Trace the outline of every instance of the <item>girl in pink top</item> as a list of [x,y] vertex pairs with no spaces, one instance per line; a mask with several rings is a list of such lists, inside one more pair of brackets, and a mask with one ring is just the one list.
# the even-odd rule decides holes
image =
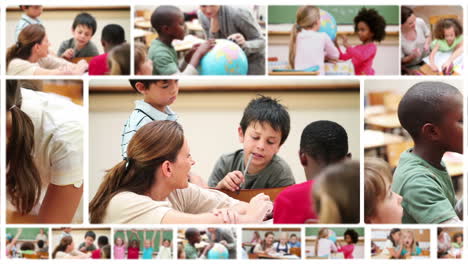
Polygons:
[[114,247],[114,259],[125,259],[125,252],[127,248],[127,241],[128,241],[126,232],[124,229],[123,231],[125,239],[123,239],[120,237],[115,236]]
[[374,69],[372,68],[373,60],[376,54],[377,48],[375,41],[379,42],[383,40],[386,34],[385,30],[386,24],[385,19],[374,9],[362,8],[354,19],[355,30],[362,44],[352,47],[348,42],[346,36],[342,35],[340,36],[346,49],[346,53],[343,53],[339,48],[340,55],[339,60],[347,60],[352,59],[356,75],[374,75],[375,73]]
[[320,74],[324,74],[324,60],[337,61],[339,54],[338,50],[328,35],[323,32],[317,32],[320,28],[320,9],[314,6],[302,6],[297,10],[296,17],[296,22],[293,26],[289,46],[289,63],[291,68],[297,70],[305,70],[308,68],[315,66],[319,66],[319,70]]
[[338,252],[342,252],[344,254],[344,258],[347,259],[354,259],[353,252],[354,254],[355,245],[358,241],[358,233],[353,229],[347,229],[344,234],[344,239],[347,244],[348,245],[343,246],[342,247],[338,241],[337,240],[338,246]]

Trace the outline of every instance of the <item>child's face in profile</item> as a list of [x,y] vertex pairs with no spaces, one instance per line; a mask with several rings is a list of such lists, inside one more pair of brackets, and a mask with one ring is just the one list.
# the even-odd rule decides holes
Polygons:
[[364,42],[372,41],[373,39],[373,35],[374,35],[371,31],[369,25],[368,26],[366,22],[360,21],[357,26],[357,33],[361,42],[366,43]]
[[85,244],[88,246],[93,244],[94,243],[94,239],[92,237],[88,236],[85,238]]
[[348,235],[345,235],[344,239],[347,244],[351,244],[352,243],[352,239],[350,235],[346,234]]
[[462,96],[457,96],[453,95],[451,96],[447,96],[444,101],[444,104],[447,109],[444,116],[441,121],[439,127],[441,131],[440,139],[445,146],[446,150],[459,153],[463,153],[463,105]]
[[171,24],[168,28],[168,32],[174,39],[183,40],[185,36],[185,24],[184,17],[182,13],[178,13],[180,14],[175,14],[173,20]]
[[267,166],[270,162],[275,154],[279,151],[281,139],[281,131],[274,130],[269,123],[265,122],[262,123],[253,121],[248,126],[244,134],[239,126],[238,130],[240,142],[243,143],[244,155],[244,159],[245,165],[251,154],[253,155],[249,169],[249,172],[258,172]]
[[149,89],[142,91],[144,97],[144,101],[154,106],[158,106],[162,108],[166,106],[170,105],[175,102],[179,91],[178,80],[159,80],[161,81],[154,82],[150,84]]
[[377,202],[376,211],[375,215],[369,218],[371,223],[380,223],[384,224],[384,223],[388,224],[392,223],[396,224],[401,222],[403,214],[403,209],[401,205],[402,197],[396,193],[391,190],[391,186],[386,180],[386,184],[387,190],[384,199]]
[[444,38],[447,42],[448,44],[452,44],[454,41],[456,37],[455,31],[454,27],[452,27],[444,29]]
[[93,33],[92,29],[84,25],[77,25],[74,30],[72,30],[73,37],[76,43],[76,47],[77,46],[81,48],[85,46],[89,42],[92,37]]
[[192,241],[195,243],[200,243],[201,239],[200,233],[198,232],[196,232],[193,236],[191,240]]
[[23,9],[26,15],[32,18],[36,18],[40,16],[42,13],[43,9],[41,5],[32,5],[28,7],[29,8],[23,7]]

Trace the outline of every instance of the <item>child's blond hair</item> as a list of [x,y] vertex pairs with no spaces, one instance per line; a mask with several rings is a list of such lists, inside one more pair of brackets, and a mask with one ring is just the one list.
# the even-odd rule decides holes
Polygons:
[[390,167],[384,160],[377,158],[366,158],[364,164],[365,189],[364,196],[364,206],[365,210],[364,215],[364,219],[366,223],[369,223],[369,217],[375,216],[378,204],[378,202],[383,200],[387,196],[388,186],[392,181],[392,175]]
[[296,54],[296,44],[297,34],[304,28],[310,27],[317,23],[319,23],[320,19],[320,10],[318,7],[306,5],[307,6],[302,6],[297,10],[296,15],[296,23],[292,27],[290,40],[289,45],[289,63],[291,68],[294,69],[294,66]]
[[144,44],[140,42],[136,42],[135,44],[134,51],[134,73],[136,74],[140,71],[141,67],[145,62],[147,55],[147,48]]
[[317,257],[318,251],[318,244],[320,239],[323,238],[328,238],[328,237],[330,233],[328,228],[321,228],[318,232],[318,233],[315,246],[315,254]]
[[108,62],[110,70],[109,73],[111,75],[130,75],[130,44],[126,43],[124,43],[113,48],[110,52],[108,56]]

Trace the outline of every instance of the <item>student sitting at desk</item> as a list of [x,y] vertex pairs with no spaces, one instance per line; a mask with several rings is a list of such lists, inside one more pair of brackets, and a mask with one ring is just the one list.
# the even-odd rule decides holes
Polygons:
[[58,50],[57,55],[70,61],[72,58],[89,57],[93,57],[99,55],[98,49],[95,45],[91,40],[92,37],[95,33],[97,25],[95,18],[91,15],[87,13],[79,13],[75,18],[73,22],[72,27],[73,38],[63,41]]
[[273,247],[274,241],[274,233],[272,232],[266,232],[264,236],[264,241],[263,239],[261,243],[256,244],[253,250],[254,255],[255,254],[259,254],[261,253],[265,254],[269,254],[275,252],[275,248]]
[[151,16],[151,24],[158,34],[158,38],[152,42],[148,52],[149,59],[153,61],[153,75],[171,75],[176,74],[193,75],[197,75],[198,73],[197,67],[201,59],[215,44],[215,40],[209,40],[198,46],[194,46],[185,57],[183,63],[180,68],[179,66],[176,49],[172,46],[173,39],[183,40],[185,36],[185,23],[183,13],[176,6],[158,6]]
[[[434,34],[435,40],[431,43],[430,66],[433,71],[446,73],[450,74],[451,72],[450,66],[452,67],[455,60],[462,55],[463,51],[463,30],[462,26],[458,20],[450,18],[446,18],[438,21],[435,27]],[[442,65],[440,68],[435,64],[435,57],[437,52],[451,52],[451,54],[448,58]]]

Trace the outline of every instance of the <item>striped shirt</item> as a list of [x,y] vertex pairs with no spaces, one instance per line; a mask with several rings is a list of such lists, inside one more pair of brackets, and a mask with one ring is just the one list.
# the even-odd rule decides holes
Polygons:
[[15,41],[17,41],[18,37],[18,36],[23,29],[29,25],[34,24],[42,24],[42,23],[39,19],[30,17],[25,14],[24,13],[16,26],[15,33]]
[[177,117],[176,113],[171,110],[167,105],[164,112],[162,112],[142,100],[137,100],[139,101],[135,101],[135,108],[128,119],[124,126],[123,133],[122,132],[121,150],[122,158],[127,158],[127,147],[131,139],[138,129],[149,123],[153,121],[164,120],[176,121]]

